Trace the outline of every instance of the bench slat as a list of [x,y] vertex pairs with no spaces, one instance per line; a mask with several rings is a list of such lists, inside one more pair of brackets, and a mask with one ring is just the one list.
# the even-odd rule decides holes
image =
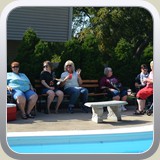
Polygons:
[[89,93],[88,96],[106,96],[108,94],[106,93]]
[[97,84],[83,84],[80,86],[84,87],[89,88],[98,88],[100,86]]
[[85,83],[98,83],[98,80],[82,80],[84,84]]

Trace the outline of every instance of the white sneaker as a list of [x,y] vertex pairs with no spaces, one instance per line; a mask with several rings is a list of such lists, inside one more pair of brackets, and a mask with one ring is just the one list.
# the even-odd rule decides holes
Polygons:
[[127,110],[122,104],[121,107],[121,111],[126,111]]

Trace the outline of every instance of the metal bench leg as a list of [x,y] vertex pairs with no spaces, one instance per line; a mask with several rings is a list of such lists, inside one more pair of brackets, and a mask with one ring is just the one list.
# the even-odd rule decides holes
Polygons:
[[109,111],[108,116],[109,120],[111,117],[111,119],[115,119],[115,117],[117,121],[121,121],[122,120],[121,117],[121,111],[120,107],[114,106],[108,106],[108,113]]
[[92,121],[93,121],[97,123],[103,122],[103,107],[101,108],[92,107]]

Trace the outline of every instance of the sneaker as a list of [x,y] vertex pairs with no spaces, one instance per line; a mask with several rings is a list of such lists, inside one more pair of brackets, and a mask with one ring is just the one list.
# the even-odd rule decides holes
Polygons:
[[122,104],[121,107],[121,111],[126,111],[127,110]]
[[81,105],[81,108],[82,112],[87,113],[88,113],[88,108],[87,107],[83,105],[82,107]]
[[73,108],[74,107],[68,107],[68,112],[72,114],[73,112],[74,114]]

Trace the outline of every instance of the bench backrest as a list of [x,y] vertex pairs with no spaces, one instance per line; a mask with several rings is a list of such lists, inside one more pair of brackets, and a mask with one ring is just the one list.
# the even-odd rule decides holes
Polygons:
[[35,79],[34,82],[34,88],[36,89],[36,93],[39,94],[41,94],[41,90],[42,86],[41,81],[39,79]]
[[97,80],[83,80],[83,82],[81,86],[86,88],[90,91],[88,92],[99,92],[99,81]]
[[[83,80],[83,82],[81,86],[86,88],[90,91],[88,92],[99,92],[99,84],[98,80]],[[41,93],[41,89],[42,85],[39,79],[36,79],[34,82],[34,88],[35,88],[37,93],[40,94]]]

